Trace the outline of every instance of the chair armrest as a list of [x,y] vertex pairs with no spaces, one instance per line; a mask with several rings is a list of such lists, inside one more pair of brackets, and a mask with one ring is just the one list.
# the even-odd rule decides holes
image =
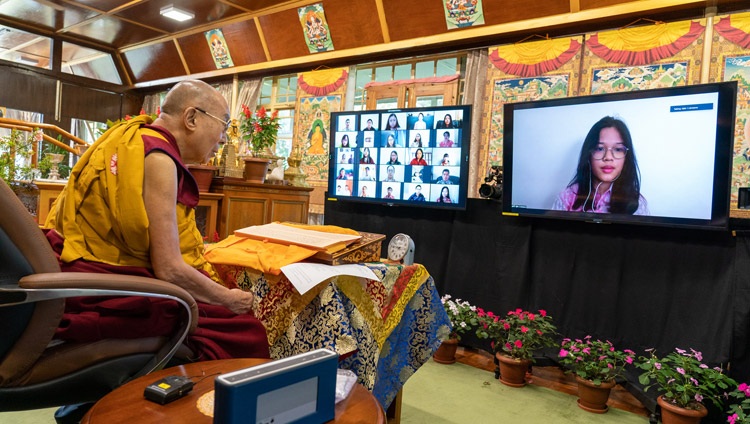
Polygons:
[[[156,279],[145,277],[117,274],[108,274],[73,272],[57,272],[53,273],[39,273],[22,277],[19,281],[19,287],[25,290],[55,290],[57,293],[51,297],[71,297],[75,296],[110,295],[120,296],[125,295],[159,297],[171,297],[183,302],[190,312],[189,332],[193,332],[197,326],[198,310],[195,299],[185,290],[177,285]],[[30,297],[34,297],[34,292],[27,292]],[[40,293],[41,297],[50,297],[48,292],[45,296]]]

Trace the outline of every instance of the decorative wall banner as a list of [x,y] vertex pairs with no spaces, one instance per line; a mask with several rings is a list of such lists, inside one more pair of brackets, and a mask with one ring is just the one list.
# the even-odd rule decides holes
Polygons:
[[303,73],[298,76],[298,85],[305,93],[316,96],[323,96],[333,92],[340,88],[346,82],[348,75],[347,69],[342,68],[336,68]]
[[335,50],[330,35],[330,31],[325,16],[322,3],[318,3],[311,5],[298,8],[299,19],[304,31],[305,40],[307,44],[310,53],[315,53]]
[[636,66],[641,65],[652,64],[660,60],[673,57],[701,37],[705,29],[705,21],[682,21],[670,23],[661,23],[647,26],[621,29],[593,34],[587,37],[586,46],[596,55],[610,62]]
[[588,35],[586,40],[582,66],[582,81],[580,89],[580,95],[605,93],[617,91],[658,88],[700,83],[700,63],[703,52],[703,39],[705,20],[698,21],[685,21],[616,30]]
[[305,157],[302,169],[308,177],[306,182],[320,181],[327,182],[328,174],[328,146],[330,123],[330,112],[340,111],[342,106],[342,98],[339,94],[330,96],[312,97],[299,98],[296,119],[297,127],[295,145],[299,146]]
[[620,67],[592,69],[590,94],[600,94],[621,91],[627,91],[640,90],[687,85],[687,79],[688,61],[683,62],[666,63],[655,65],[628,67]]
[[444,9],[447,28],[452,29],[483,25],[485,23],[483,13],[482,0],[446,0],[444,3]]
[[735,127],[735,137],[733,155],[733,166],[731,186],[730,217],[737,218],[750,218],[750,209],[739,208],[739,189],[750,187],[750,13],[743,13],[734,15],[716,17],[711,55],[712,59],[709,69],[709,82],[738,80],[738,90]]
[[204,32],[205,36],[210,48],[213,60],[217,69],[226,68],[234,66],[225,38],[224,38],[222,30],[217,28]]
[[481,146],[487,160],[481,175],[485,175],[488,168],[495,165],[502,165],[503,119],[503,104],[512,102],[536,100],[575,95],[578,86],[583,37],[536,41],[489,48],[488,84],[486,90],[484,109],[487,113],[488,141]]

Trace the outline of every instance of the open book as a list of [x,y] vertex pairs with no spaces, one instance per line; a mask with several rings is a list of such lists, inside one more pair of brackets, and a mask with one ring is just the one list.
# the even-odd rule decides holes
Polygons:
[[252,226],[235,230],[234,235],[241,237],[248,237],[259,240],[266,240],[277,243],[289,245],[291,244],[316,250],[322,251],[326,251],[335,246],[345,247],[345,246],[361,239],[362,235],[356,235],[333,233],[303,229],[298,228],[276,223]]

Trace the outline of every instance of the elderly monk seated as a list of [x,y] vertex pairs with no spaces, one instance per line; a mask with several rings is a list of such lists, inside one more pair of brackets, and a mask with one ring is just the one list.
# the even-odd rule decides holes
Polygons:
[[[172,88],[166,96],[159,116],[152,122],[148,116],[138,116],[113,126],[89,148],[72,170],[69,181],[54,205],[45,225],[47,237],[57,254],[63,271],[77,271],[127,274],[154,277],[180,286],[192,294],[198,303],[200,315],[197,330],[184,342],[196,356],[190,359],[203,360],[237,357],[269,357],[268,344],[264,326],[252,315],[253,295],[238,289],[230,289],[221,284],[213,268],[203,257],[203,239],[195,224],[194,209],[200,199],[197,185],[185,163],[204,163],[218,151],[219,142],[223,142],[229,121],[228,104],[218,91],[202,81],[183,81]],[[60,339],[77,340],[116,337],[145,337],[169,333],[174,323],[173,307],[161,301],[142,298],[103,298],[93,303],[83,299],[67,301],[65,315],[57,334]]]

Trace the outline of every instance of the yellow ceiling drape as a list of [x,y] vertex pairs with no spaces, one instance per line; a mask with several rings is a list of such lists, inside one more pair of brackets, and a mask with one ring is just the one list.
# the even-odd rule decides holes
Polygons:
[[745,49],[750,49],[750,13],[744,13],[735,15],[727,16],[720,18],[714,26],[715,31],[731,42],[736,44]]
[[300,74],[298,78],[298,86],[307,93],[316,96],[323,96],[335,91],[345,83],[348,76],[347,70],[339,67],[334,69],[329,69],[309,72]]
[[688,46],[704,33],[705,27],[698,21],[682,21],[671,23],[662,23],[654,25],[603,32],[590,35],[586,42],[586,46],[596,55],[610,62],[634,66],[646,65],[673,56]]
[[490,51],[489,58],[492,64],[497,68],[508,74],[526,77],[538,76],[557,69],[574,57],[581,47],[580,42],[572,38],[557,39],[528,42],[502,46]]

